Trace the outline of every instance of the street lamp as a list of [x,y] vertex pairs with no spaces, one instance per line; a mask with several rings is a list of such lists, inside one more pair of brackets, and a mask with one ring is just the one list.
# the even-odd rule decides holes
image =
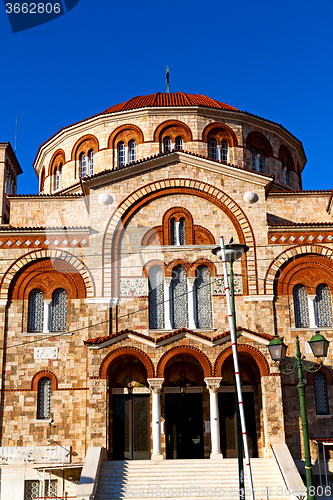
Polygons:
[[[312,476],[312,470],[310,450],[308,430],[308,424],[306,407],[305,392],[306,386],[303,381],[302,367],[308,372],[314,373],[320,370],[323,363],[321,359],[319,366],[315,367],[314,363],[305,360],[300,351],[299,339],[296,335],[296,355],[293,359],[295,360],[295,364],[288,364],[284,370],[280,366],[281,362],[285,359],[287,348],[286,344],[275,333],[275,336],[268,345],[271,357],[276,363],[280,372],[284,374],[292,374],[297,368],[298,374],[298,382],[297,386],[299,395],[304,448],[307,495],[307,500],[315,500],[315,496],[311,492],[313,491]],[[309,342],[312,351],[315,357],[320,358],[326,357],[329,343],[317,330]]]
[[[236,320],[234,288],[234,282],[233,263],[244,255],[249,249],[247,245],[236,243],[232,243],[233,239],[231,239],[229,244],[224,245],[225,255],[225,259],[230,265],[230,282],[231,300],[234,329],[236,333]],[[242,434],[238,400],[236,383],[235,379],[235,406],[236,412],[237,434],[237,440],[239,480],[239,484],[240,500],[245,500],[244,466],[243,465],[243,453]],[[222,260],[223,258],[221,246],[218,246],[212,250],[212,253]],[[237,348],[237,337],[235,334],[235,338],[236,350]]]

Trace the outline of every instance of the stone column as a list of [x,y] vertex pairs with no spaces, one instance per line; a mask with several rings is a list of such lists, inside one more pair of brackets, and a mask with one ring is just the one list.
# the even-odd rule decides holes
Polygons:
[[172,329],[171,320],[171,306],[172,300],[171,285],[172,277],[165,277],[164,280],[164,327],[167,331]]
[[153,449],[152,460],[163,460],[163,456],[161,450],[161,415],[160,394],[164,380],[164,378],[156,378],[154,379],[147,379],[150,389],[152,392],[152,429],[153,445]]
[[196,299],[194,291],[195,277],[188,277],[187,279],[188,291],[188,328],[191,330],[196,329],[195,314],[196,306],[196,302],[195,304]]
[[210,459],[221,459],[223,458],[220,447],[220,431],[219,422],[218,399],[218,391],[222,377],[208,377],[210,378],[205,378],[205,382],[210,393],[210,415],[211,437],[211,452]]
[[314,328],[318,326],[317,317],[316,305],[315,303],[316,295],[309,295],[307,296],[308,300],[309,320],[309,326],[310,328]]

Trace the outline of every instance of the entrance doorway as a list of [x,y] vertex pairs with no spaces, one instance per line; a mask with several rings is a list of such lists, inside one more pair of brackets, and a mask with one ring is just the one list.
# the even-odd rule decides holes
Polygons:
[[128,394],[124,395],[113,395],[113,456],[115,460],[121,460],[125,459],[136,460],[141,460],[150,459],[149,440],[149,395],[139,395]]
[[204,458],[203,427],[202,398],[202,393],[186,394],[166,394],[165,398],[166,434],[166,459],[179,459]]

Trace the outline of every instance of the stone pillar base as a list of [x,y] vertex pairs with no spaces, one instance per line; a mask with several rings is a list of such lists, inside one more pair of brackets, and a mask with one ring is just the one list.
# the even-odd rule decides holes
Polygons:
[[221,452],[220,453],[216,452],[218,453],[213,453],[213,451],[210,455],[210,459],[219,459],[217,460],[223,459],[223,456]]
[[161,454],[152,454],[151,456],[151,460],[163,460],[163,455]]

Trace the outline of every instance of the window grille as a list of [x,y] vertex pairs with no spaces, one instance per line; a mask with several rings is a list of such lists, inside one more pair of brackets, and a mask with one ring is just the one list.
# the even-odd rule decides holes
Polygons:
[[185,235],[185,219],[183,218],[181,218],[179,224],[179,241],[180,245],[184,245],[186,244]]
[[88,154],[89,168],[89,175],[93,175],[94,171],[94,151],[92,150],[90,150]]
[[212,139],[210,142],[210,158],[217,160],[217,143],[216,139]]
[[166,152],[171,151],[171,141],[170,137],[165,137],[163,140],[163,152]]
[[134,163],[136,160],[136,144],[134,140],[133,140],[129,142],[129,163]]
[[85,153],[81,153],[80,158],[80,173],[81,177],[85,177],[87,175],[86,166],[86,158]]
[[183,141],[181,137],[176,137],[175,142],[175,149],[179,150],[183,150]]
[[186,269],[182,266],[177,266],[173,268],[172,291],[172,299],[173,321],[173,328],[178,328],[187,327],[187,276]]
[[118,166],[120,167],[124,166],[126,162],[125,157],[125,146],[124,142],[120,142],[118,145]]
[[318,323],[318,327],[333,327],[332,314],[332,310],[330,292],[328,286],[324,284],[320,284],[322,285],[317,286],[316,293],[316,302]]
[[45,488],[44,486],[45,492],[45,496],[48,497],[57,497],[58,489],[58,480],[56,479],[47,480],[49,479],[45,480]]
[[197,328],[210,328],[212,325],[212,318],[211,295],[211,289],[210,282],[211,280],[209,267],[203,265],[197,267],[196,272],[195,286],[196,304],[196,312]]
[[308,308],[307,293],[305,287],[302,285],[295,285],[293,289],[294,308],[295,318],[295,326],[305,328],[309,327],[309,315]]
[[31,291],[29,295],[28,306],[28,332],[43,332],[44,308],[44,296],[42,290],[36,289]]
[[61,289],[58,289],[53,292],[52,301],[52,309],[51,332],[66,331],[67,307],[67,294],[65,290]]
[[316,408],[316,415],[328,415],[329,413],[328,399],[326,378],[324,374],[320,372],[315,374],[313,379],[314,383],[315,400]]
[[39,497],[40,481],[38,480],[25,480],[24,487],[24,500],[32,500]]
[[52,387],[50,378],[44,377],[39,380],[38,384],[37,407],[37,419],[46,419],[51,418],[51,389]]
[[149,269],[148,278],[149,276],[149,328],[152,329],[164,328],[164,274],[162,269],[158,266],[154,266]]
[[259,172],[264,173],[265,171],[265,154],[263,150],[261,150],[259,156]]
[[171,218],[170,221],[170,241],[171,245],[176,245],[177,240],[176,233],[176,222],[174,218]]
[[223,140],[221,144],[221,161],[226,162],[228,161],[228,146],[227,141]]

